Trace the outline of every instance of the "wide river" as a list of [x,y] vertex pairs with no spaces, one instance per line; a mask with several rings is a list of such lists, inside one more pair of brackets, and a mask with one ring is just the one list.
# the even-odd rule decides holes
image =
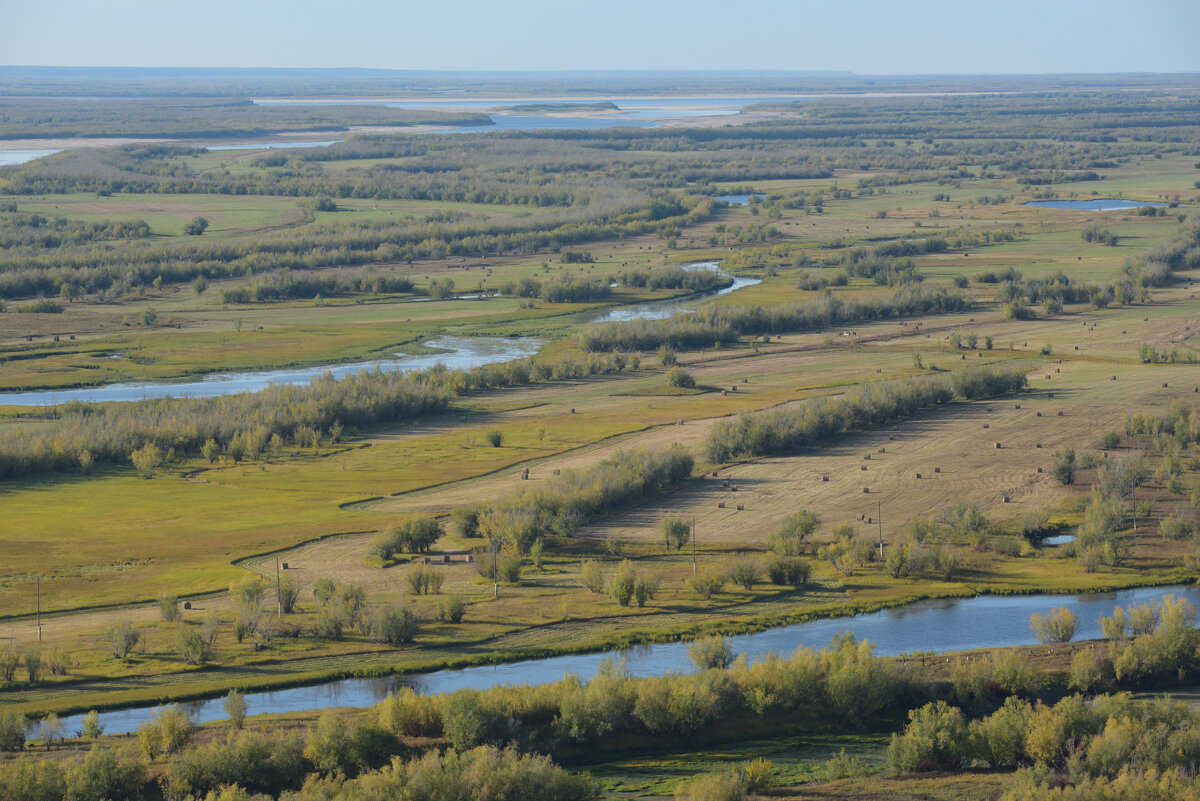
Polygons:
[[[1034,644],[1036,640],[1028,625],[1031,614],[1065,606],[1079,616],[1078,640],[1100,638],[1099,617],[1110,615],[1115,607],[1153,602],[1170,593],[1200,605],[1200,587],[1191,585],[1074,595],[978,596],[966,599],[926,601],[847,618],[822,619],[732,637],[735,652],[757,660],[769,654],[787,655],[799,647],[825,647],[835,635],[847,631],[874,644],[878,655],[886,656],[927,651],[943,652]],[[369,707],[400,687],[411,687],[423,694],[442,693],[464,688],[484,689],[504,684],[536,684],[558,681],[567,673],[587,679],[595,675],[604,659],[623,660],[630,674],[641,677],[692,670],[685,641],[607,651],[520,661],[492,666],[451,669],[411,676],[338,680],[311,686],[245,693],[248,715],[317,710],[332,707]],[[139,707],[101,713],[107,734],[131,731],[154,714],[157,707]],[[226,718],[220,698],[183,705],[202,723]],[[66,731],[73,732],[81,727],[82,716],[65,717]]]

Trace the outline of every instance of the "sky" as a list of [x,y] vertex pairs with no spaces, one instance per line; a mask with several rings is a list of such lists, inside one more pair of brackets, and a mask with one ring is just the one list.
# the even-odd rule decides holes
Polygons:
[[1200,72],[1200,49],[1194,40],[1200,27],[1200,0],[743,0],[592,0],[326,0],[0,0],[0,65],[222,67],[345,67],[439,70],[734,69],[765,70],[842,70],[865,74],[933,74],[1135,72]]

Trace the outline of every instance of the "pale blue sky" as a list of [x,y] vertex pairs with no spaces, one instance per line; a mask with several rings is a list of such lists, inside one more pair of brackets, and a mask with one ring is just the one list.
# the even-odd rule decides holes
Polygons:
[[848,70],[866,74],[1109,72],[1124,71],[1200,72],[1200,0],[820,0],[692,0],[603,0],[581,3],[570,0],[328,0],[0,0],[0,65],[298,67],[358,67],[437,70],[706,69]]

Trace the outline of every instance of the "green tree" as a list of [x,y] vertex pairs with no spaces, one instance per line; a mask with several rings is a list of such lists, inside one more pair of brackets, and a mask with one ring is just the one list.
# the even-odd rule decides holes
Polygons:
[[198,236],[203,234],[209,226],[209,221],[203,217],[197,216],[187,223],[184,228],[184,234]]
[[680,551],[690,538],[690,527],[686,520],[676,517],[666,517],[661,521],[660,530],[668,550],[672,548]]

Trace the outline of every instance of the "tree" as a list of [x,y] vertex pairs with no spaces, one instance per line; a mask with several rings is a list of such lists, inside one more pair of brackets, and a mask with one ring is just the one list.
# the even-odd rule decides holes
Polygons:
[[623,560],[610,583],[609,591],[614,600],[621,606],[628,606],[633,598],[637,578],[635,570],[629,560]]
[[24,715],[8,710],[0,710],[0,750],[9,751],[23,750],[26,740],[27,722]]
[[605,588],[605,580],[602,568],[599,563],[594,560],[584,560],[581,564],[581,570],[580,581],[585,588],[589,589],[592,593],[599,594],[603,593]]
[[725,576],[718,572],[711,569],[706,569],[688,578],[688,586],[702,598],[708,600],[713,594],[723,590],[725,582]]
[[487,432],[486,438],[492,448],[497,448],[501,447],[503,440],[503,433],[498,430],[495,430]]
[[661,521],[660,528],[667,548],[679,550],[686,544],[690,536],[690,526],[685,520],[675,517],[666,517]]
[[198,236],[203,234],[209,226],[209,221],[203,217],[197,216],[187,223],[184,228],[185,234]]
[[155,471],[160,465],[162,461],[162,455],[156,443],[150,442],[130,454],[131,461],[139,474],[143,479],[149,479],[153,477]]
[[716,635],[697,640],[688,646],[688,657],[696,667],[701,670],[728,668],[733,663],[734,656],[731,638]]
[[814,513],[803,510],[786,517],[779,528],[768,537],[768,547],[780,556],[795,556],[803,553],[810,538],[819,524],[819,519]]
[[753,586],[761,577],[761,571],[759,563],[752,558],[742,557],[734,561],[729,570],[729,578],[736,584],[747,590],[751,590]]
[[159,756],[168,756],[177,752],[191,740],[196,727],[188,712],[177,705],[172,704],[159,709],[155,715],[138,727],[137,734],[140,746],[148,758],[154,759]]
[[901,773],[934,770],[953,770],[961,767],[966,757],[967,727],[960,710],[941,700],[908,712],[909,721],[903,734],[893,734],[888,750],[888,763],[894,772]]
[[412,642],[419,630],[419,624],[415,615],[408,609],[398,605],[392,605],[378,609],[371,617],[368,628],[370,639],[375,642],[391,645],[399,645]]
[[35,642],[26,647],[24,655],[24,664],[27,674],[28,681],[31,685],[37,682],[41,674],[42,658],[40,648]]
[[247,705],[244,695],[236,689],[231,689],[227,695],[223,702],[223,707],[230,720],[233,727],[237,730],[242,730],[247,711]]
[[42,738],[48,748],[52,746],[62,739],[65,729],[64,725],[55,713],[49,713],[41,722],[39,727]]
[[90,710],[83,719],[81,732],[83,737],[96,741],[103,733],[105,727],[101,720],[97,710]]
[[140,631],[134,628],[130,619],[126,618],[118,622],[111,624],[104,629],[103,637],[115,659],[125,660],[128,655],[141,641],[142,636]]
[[182,618],[182,614],[180,609],[178,596],[163,591],[160,595],[159,602],[159,607],[160,613],[164,621],[172,623],[179,622]]
[[199,665],[210,660],[212,655],[210,646],[195,628],[186,624],[180,624],[177,633],[177,649],[180,659],[187,665]]
[[1078,627],[1079,623],[1077,616],[1071,611],[1064,607],[1059,607],[1044,615],[1035,612],[1030,619],[1030,626],[1042,644],[1062,643],[1069,642],[1073,637]]

